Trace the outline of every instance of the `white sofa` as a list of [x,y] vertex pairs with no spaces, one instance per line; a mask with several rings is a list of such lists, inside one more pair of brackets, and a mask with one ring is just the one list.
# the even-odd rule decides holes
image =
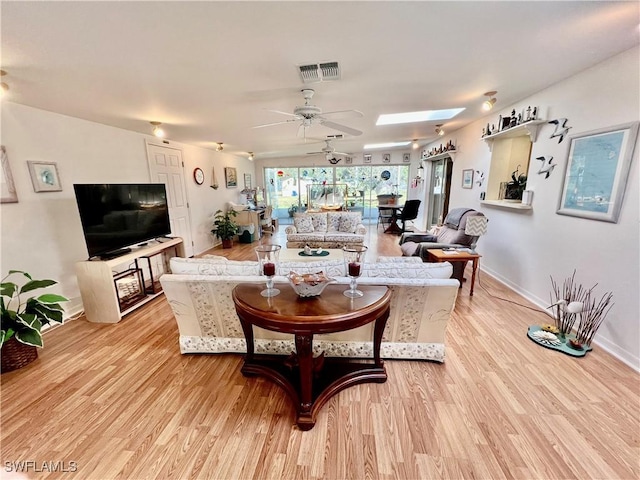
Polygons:
[[[358,285],[387,285],[392,290],[391,311],[382,340],[381,352],[382,358],[399,359],[417,359],[443,362],[445,354],[444,342],[446,326],[455,305],[459,284],[457,280],[449,279],[452,269],[451,264],[426,264],[416,257],[396,257],[392,260],[382,257],[378,263],[366,265]],[[246,353],[246,344],[231,296],[232,288],[241,283],[263,283],[265,278],[258,275],[258,263],[250,261],[241,262],[215,257],[198,259],[172,258],[170,264],[172,273],[161,276],[160,280],[179,327],[181,353]],[[314,351],[318,354],[324,350],[326,356],[368,357],[372,355],[373,324],[348,331],[314,337]],[[292,270],[301,273],[324,271],[346,287],[350,280],[344,276],[344,265],[342,261],[313,262],[281,262],[276,282],[286,283],[285,274]],[[256,353],[288,354],[295,350],[293,336],[254,327]]]
[[362,218],[360,212],[339,212],[301,213],[294,215],[294,224],[286,227],[285,231],[287,238],[286,248],[302,248],[307,244],[315,248],[320,247],[329,249],[334,248],[340,248],[346,245],[363,244],[367,228],[362,223]]

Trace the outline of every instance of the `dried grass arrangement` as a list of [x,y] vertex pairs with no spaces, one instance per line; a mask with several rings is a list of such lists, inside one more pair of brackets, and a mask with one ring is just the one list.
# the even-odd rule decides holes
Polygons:
[[581,344],[590,345],[595,334],[613,305],[612,301],[613,297],[612,292],[605,293],[598,301],[593,291],[597,284],[587,289],[575,282],[575,270],[570,278],[565,279],[561,288],[551,276],[552,289],[551,298],[552,305],[548,308],[553,308],[555,324],[562,338],[571,333],[575,323],[579,318],[579,324],[575,340]]

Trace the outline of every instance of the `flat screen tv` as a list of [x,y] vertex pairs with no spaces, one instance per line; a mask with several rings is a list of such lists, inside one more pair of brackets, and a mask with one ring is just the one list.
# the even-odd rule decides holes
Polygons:
[[166,190],[164,184],[74,184],[75,194],[89,256],[112,257],[131,251],[128,247],[156,238],[168,235],[171,231],[169,219]]

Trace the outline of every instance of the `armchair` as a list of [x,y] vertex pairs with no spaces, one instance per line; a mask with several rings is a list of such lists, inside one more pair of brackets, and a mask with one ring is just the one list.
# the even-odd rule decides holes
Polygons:
[[[477,243],[479,235],[472,236],[465,233],[468,218],[474,216],[484,216],[484,213],[468,208],[457,208],[451,210],[446,217],[443,225],[437,232],[437,234],[425,234],[403,233],[400,239],[400,245],[404,256],[419,256],[425,262],[429,262],[427,249],[452,248],[469,248]],[[463,273],[467,262],[453,262],[454,269],[453,277],[462,282]]]

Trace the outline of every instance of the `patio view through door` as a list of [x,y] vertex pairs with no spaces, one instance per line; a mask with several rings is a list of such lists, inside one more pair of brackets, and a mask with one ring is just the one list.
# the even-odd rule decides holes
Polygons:
[[409,182],[409,165],[356,165],[350,166],[266,167],[264,171],[267,197],[267,203],[273,206],[273,215],[283,223],[290,223],[295,212],[306,211],[308,204],[307,185],[345,184],[347,188],[346,207],[349,211],[358,211],[362,213],[363,224],[377,223],[378,213],[378,195],[387,194],[396,194],[401,196],[399,201],[401,205],[407,198]]

